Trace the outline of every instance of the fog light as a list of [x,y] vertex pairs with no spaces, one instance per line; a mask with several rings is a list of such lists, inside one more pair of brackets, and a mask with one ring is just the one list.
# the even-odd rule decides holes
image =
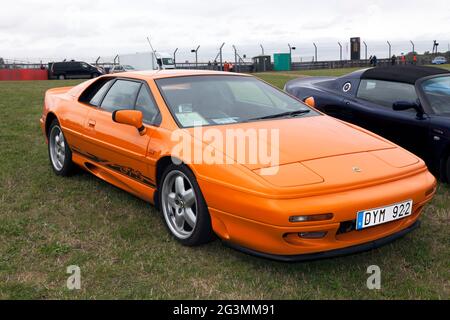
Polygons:
[[325,214],[313,215],[295,216],[291,216],[289,219],[289,221],[294,223],[301,222],[306,222],[321,221],[330,220],[333,218],[333,214],[332,213],[329,213]]
[[301,232],[303,233],[299,233],[299,237],[307,239],[317,239],[324,238],[327,234],[327,232]]

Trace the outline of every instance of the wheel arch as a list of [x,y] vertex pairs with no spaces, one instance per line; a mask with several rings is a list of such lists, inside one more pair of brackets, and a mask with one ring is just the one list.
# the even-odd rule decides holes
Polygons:
[[58,120],[58,119],[54,113],[53,112],[49,112],[46,117],[45,128],[46,137],[48,137],[49,131],[49,130],[51,124],[55,119]]

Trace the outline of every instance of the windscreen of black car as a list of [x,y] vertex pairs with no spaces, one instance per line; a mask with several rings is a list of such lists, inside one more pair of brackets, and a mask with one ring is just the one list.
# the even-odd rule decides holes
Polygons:
[[174,62],[172,58],[163,58],[162,61],[164,65],[170,65],[174,64]]
[[256,119],[293,111],[305,111],[304,117],[320,115],[301,102],[255,78],[243,76],[187,76],[161,79],[155,80],[173,116],[181,127],[186,127],[233,124],[250,121],[258,121]]
[[439,77],[430,79],[423,82],[422,87],[424,93],[428,102],[435,113],[441,115],[450,115],[450,76]]
[[418,98],[414,85],[405,83],[380,80],[362,79],[357,94],[358,98],[369,101],[388,108],[392,108],[394,103],[401,101],[416,102]]

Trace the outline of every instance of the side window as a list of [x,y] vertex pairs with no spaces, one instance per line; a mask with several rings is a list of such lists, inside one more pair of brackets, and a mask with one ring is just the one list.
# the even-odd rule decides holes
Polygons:
[[134,109],[136,98],[141,85],[141,83],[132,81],[122,80],[117,80],[111,87],[102,102],[101,107],[102,109],[113,112],[113,111],[117,110]]
[[99,106],[103,97],[107,91],[113,80],[109,80],[103,84],[93,96],[88,103],[94,106]]
[[144,122],[151,124],[153,124],[159,112],[152,97],[150,92],[146,85],[142,85],[136,103],[135,109],[142,112],[143,116]]
[[358,98],[362,99],[378,104],[387,108],[391,108],[395,102],[402,101],[415,102],[418,98],[414,85],[410,84],[396,82],[376,80],[363,79],[360,84],[357,95]]

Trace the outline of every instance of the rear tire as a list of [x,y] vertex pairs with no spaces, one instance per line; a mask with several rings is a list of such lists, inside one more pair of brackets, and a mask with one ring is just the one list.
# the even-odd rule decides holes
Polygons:
[[72,161],[72,153],[67,143],[64,135],[57,119],[55,119],[51,124],[48,131],[48,151],[50,163],[55,174],[59,176],[68,176],[72,174],[74,170],[75,165]]
[[212,229],[210,215],[206,203],[193,173],[186,165],[177,165],[171,164],[166,169],[163,174],[159,188],[159,198],[160,208],[166,226],[175,239],[185,246],[197,246],[208,243],[214,239],[214,235]]

